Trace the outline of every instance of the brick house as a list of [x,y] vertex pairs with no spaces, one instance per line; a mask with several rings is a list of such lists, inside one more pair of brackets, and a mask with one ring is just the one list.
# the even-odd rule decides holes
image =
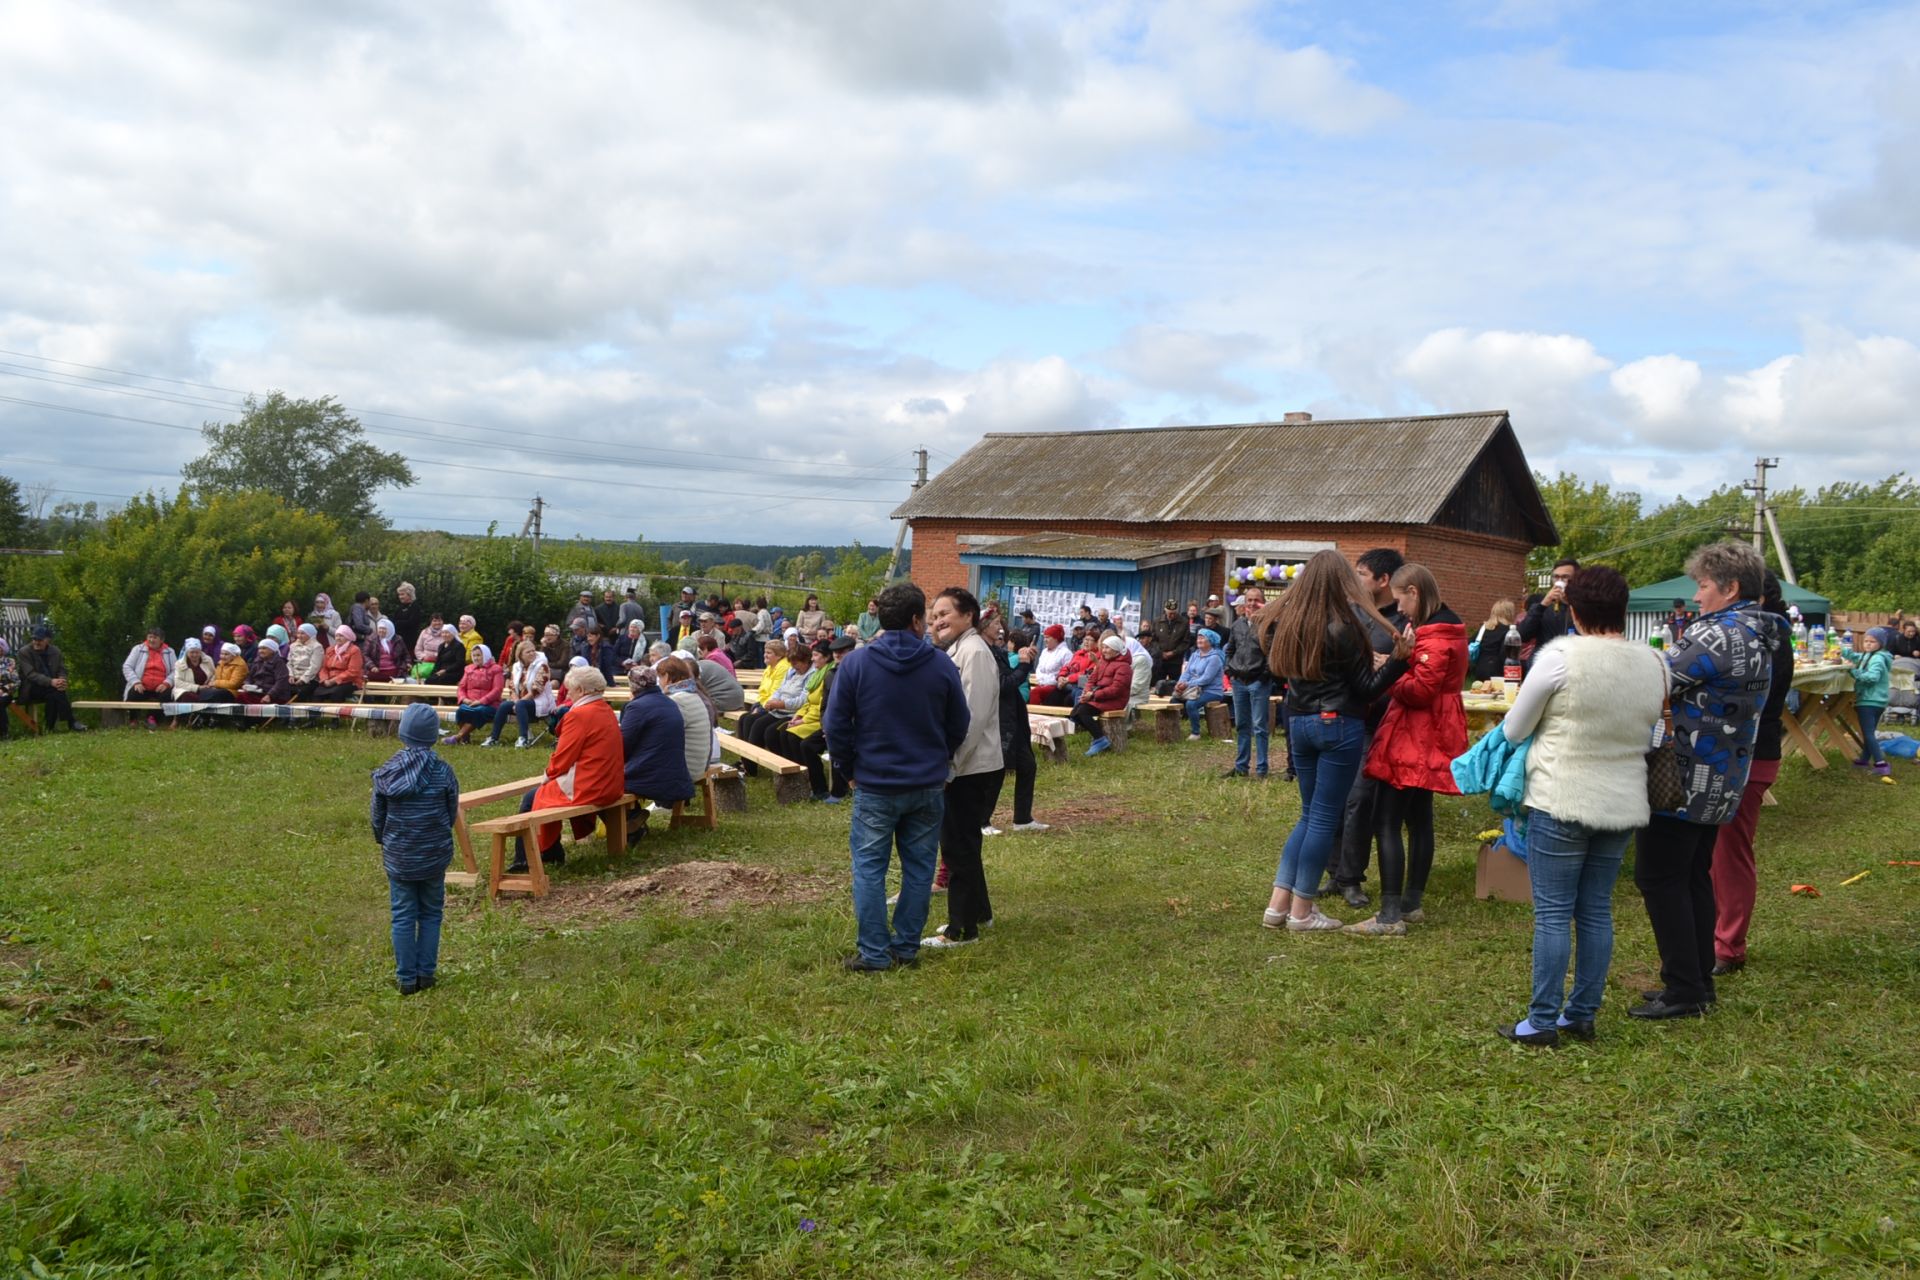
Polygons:
[[987,435],[895,510],[912,528],[912,578],[929,593],[960,582],[982,596],[1027,591],[1148,602],[1149,615],[1164,600],[1226,595],[1226,574],[1237,565],[1301,561],[1320,549],[1334,549],[1350,559],[1373,546],[1389,546],[1433,570],[1446,600],[1473,629],[1495,599],[1525,594],[1527,553],[1560,540],[1505,410],[1423,417],[1316,421],[1298,413],[1279,423]]

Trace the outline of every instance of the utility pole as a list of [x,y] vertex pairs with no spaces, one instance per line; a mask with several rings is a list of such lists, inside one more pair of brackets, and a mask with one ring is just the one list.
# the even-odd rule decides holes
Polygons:
[[[908,520],[900,519],[886,574],[886,581],[890,583],[896,574],[908,528]],[[915,450],[916,466],[915,478],[911,485],[911,491],[916,491],[924,486],[928,479],[928,450],[923,446]]]
[[545,505],[542,496],[536,495],[531,509],[521,531],[521,536],[530,538],[533,551],[537,556],[542,532],[542,514]]
[[1767,471],[1779,467],[1780,459],[1760,457],[1755,460],[1755,479],[1742,487],[1754,495],[1754,513],[1750,533],[1755,551],[1764,551],[1764,540],[1770,535],[1781,569],[1781,576],[1789,583],[1797,583],[1796,575],[1773,509],[1767,498]]

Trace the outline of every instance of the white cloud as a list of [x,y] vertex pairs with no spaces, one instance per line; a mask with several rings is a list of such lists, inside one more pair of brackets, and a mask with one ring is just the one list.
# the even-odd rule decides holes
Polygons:
[[1680,420],[1687,415],[1694,394],[1701,382],[1701,368],[1695,361],[1672,355],[1658,355],[1631,362],[1613,371],[1609,379],[1612,389],[1630,404],[1640,419],[1650,424],[1661,424]]
[[1225,369],[1259,353],[1268,345],[1255,335],[1207,333],[1158,325],[1142,325],[1129,330],[1121,344],[1103,355],[1106,362],[1141,386],[1159,390],[1200,394],[1228,404],[1243,405],[1259,400],[1259,394],[1251,388],[1226,376]]
[[1597,376],[1613,368],[1613,362],[1600,355],[1589,340],[1575,336],[1499,331],[1473,333],[1457,328],[1438,331],[1421,340],[1400,363],[1400,372],[1425,403],[1443,410],[1506,408],[1529,426],[1531,438],[1555,447],[1570,439],[1603,437],[1608,428],[1594,409],[1592,389]]

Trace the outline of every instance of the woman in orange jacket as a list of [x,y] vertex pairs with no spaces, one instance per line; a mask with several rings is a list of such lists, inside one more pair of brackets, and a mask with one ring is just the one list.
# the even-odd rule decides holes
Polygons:
[[[570,669],[564,683],[574,700],[559,730],[559,738],[546,770],[546,782],[523,797],[521,812],[580,805],[610,806],[625,793],[624,747],[616,715],[605,701],[606,679],[596,668],[584,666]],[[565,861],[559,842],[559,822],[541,824],[535,832],[544,864],[557,866]],[[572,818],[575,840],[584,839],[595,827],[593,814]],[[524,840],[516,838],[516,859],[510,871],[517,874],[527,870]]]

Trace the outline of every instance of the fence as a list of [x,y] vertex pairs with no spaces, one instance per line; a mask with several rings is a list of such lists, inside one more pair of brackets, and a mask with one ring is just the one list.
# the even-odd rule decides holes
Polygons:
[[44,606],[42,601],[35,599],[0,599],[0,636],[4,637],[11,649],[18,650],[27,642],[31,628],[36,618],[44,617]]

